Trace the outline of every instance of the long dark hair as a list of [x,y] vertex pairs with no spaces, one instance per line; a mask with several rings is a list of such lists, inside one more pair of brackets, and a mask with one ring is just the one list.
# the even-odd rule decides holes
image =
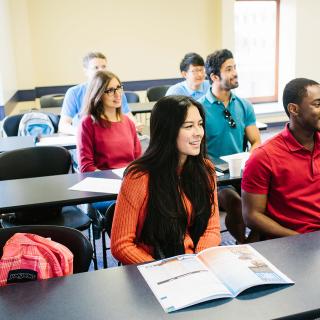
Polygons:
[[179,131],[186,118],[189,106],[194,106],[198,109],[205,125],[205,117],[202,105],[189,97],[181,96],[168,96],[159,100],[152,110],[150,122],[150,144],[142,157],[136,160],[128,167],[126,174],[130,173],[139,175],[145,173],[149,174],[149,194],[146,217],[139,240],[146,244],[154,247],[154,257],[158,259],[184,253],[184,240],[188,225],[186,208],[183,202],[182,193],[189,199],[192,205],[192,216],[189,231],[195,246],[206,229],[211,213],[212,205],[214,205],[214,169],[209,165],[206,159],[205,135],[202,139],[199,156],[188,156],[182,170],[178,173],[179,155],[177,148],[177,139]]
[[[112,79],[116,78],[121,86],[121,82],[117,76],[111,72],[107,71],[98,71],[94,76],[88,85],[88,87],[84,101],[84,113],[92,116],[95,121],[101,122],[102,117],[104,114],[104,108],[102,98],[103,94],[104,96],[105,91],[109,84]],[[121,119],[121,108],[117,108],[116,111],[117,118]],[[108,123],[108,118],[107,121]]]

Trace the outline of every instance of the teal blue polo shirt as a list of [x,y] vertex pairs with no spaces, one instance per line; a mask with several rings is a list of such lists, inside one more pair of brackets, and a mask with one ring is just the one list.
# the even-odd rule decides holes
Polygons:
[[225,106],[212,94],[211,87],[204,96],[198,100],[203,105],[206,115],[205,124],[206,138],[208,153],[210,157],[218,157],[231,154],[243,152],[243,142],[245,134],[245,128],[251,125],[256,125],[256,120],[254,110],[250,102],[244,99],[239,98],[235,94],[231,93],[230,101],[227,107],[236,124],[236,128],[231,128],[224,114]]

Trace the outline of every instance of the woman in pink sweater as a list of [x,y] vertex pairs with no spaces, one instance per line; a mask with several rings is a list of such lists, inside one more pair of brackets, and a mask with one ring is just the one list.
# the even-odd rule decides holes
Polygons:
[[[79,166],[81,172],[95,171],[125,167],[141,155],[141,145],[136,132],[135,124],[125,115],[121,114],[121,97],[123,93],[123,87],[119,79],[115,74],[105,71],[98,71],[89,84],[85,100],[84,112],[85,113],[79,126],[77,138],[77,146]],[[93,208],[99,210],[103,215],[106,210],[114,201],[105,201],[92,204]],[[99,227],[96,223],[96,217],[92,216],[94,227],[97,231],[96,239],[99,237]]]
[[124,264],[140,263],[186,253],[195,253],[212,246],[220,245],[219,209],[218,211],[215,170],[212,163],[207,159],[204,134],[204,126],[205,116],[201,104],[188,97],[182,96],[169,96],[161,99],[156,103],[152,111],[150,123],[150,144],[142,157],[130,164],[127,169],[117,201],[111,235],[111,248],[113,256]]
[[123,93],[123,88],[118,77],[111,72],[99,71],[95,75],[91,81],[88,88],[85,100],[85,115],[82,119],[77,136],[77,140],[78,158],[81,172],[111,169],[125,167],[130,163],[141,155],[141,145],[137,135],[134,123],[125,115],[121,114],[121,97]]

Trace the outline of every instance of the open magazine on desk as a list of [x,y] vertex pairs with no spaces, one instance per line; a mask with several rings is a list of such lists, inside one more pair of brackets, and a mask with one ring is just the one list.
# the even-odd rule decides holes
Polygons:
[[221,298],[233,298],[243,291],[251,287],[268,284],[290,284],[295,283],[285,275],[252,247],[249,245],[236,245],[234,246],[228,246],[214,247],[204,250],[196,255],[187,254],[153,262],[138,266],[139,270],[163,308],[166,312],[170,312],[205,301]]

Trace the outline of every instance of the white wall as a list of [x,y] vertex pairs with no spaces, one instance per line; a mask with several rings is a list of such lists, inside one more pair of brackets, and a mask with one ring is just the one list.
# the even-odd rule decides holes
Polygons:
[[319,38],[320,22],[319,16],[320,8],[320,0],[295,0],[296,6],[296,24],[297,22],[296,31],[296,77],[305,77],[313,79],[319,82],[320,80],[320,64],[319,60],[320,44]]
[[297,9],[296,0],[282,0],[280,3],[280,24],[279,53],[279,82],[278,93],[279,101],[281,101],[282,94],[284,86],[291,80],[296,77],[296,64],[298,63],[296,55],[297,27],[296,19],[297,17]]
[[31,88],[35,86],[43,86],[73,84],[84,80],[81,65],[82,58],[89,50],[102,51],[107,55],[110,69],[119,75],[123,81],[168,78],[179,77],[179,63],[185,53],[195,51],[204,56],[220,47],[221,35],[221,29],[220,25],[221,13],[220,0],[163,0],[159,1],[139,0],[132,1],[124,0],[54,0],[10,0],[15,23],[13,27],[17,66],[17,76],[19,88]]
[[10,0],[0,0],[0,105],[4,105],[13,95],[17,91],[16,78],[16,71],[14,57],[14,53],[12,39],[11,27],[10,22],[11,18],[9,9],[8,5]]
[[[138,0],[133,1],[115,0],[0,0],[0,69],[1,101],[6,101],[18,89],[31,89],[37,86],[61,85],[78,83],[84,79],[81,67],[81,60],[84,54],[90,50],[99,50],[107,54],[110,69],[117,73],[123,81],[179,77],[178,65],[185,52],[195,51],[205,56],[217,49],[224,47],[233,50],[234,46],[233,0],[164,0],[160,1]],[[281,96],[283,85],[289,80],[297,76],[304,76],[319,80],[320,74],[320,63],[314,62],[320,47],[316,34],[320,28],[318,14],[320,7],[320,0],[281,0],[281,14],[279,96]]]
[[13,37],[12,38],[14,49],[15,62],[17,73],[17,84],[19,89],[33,89],[35,86],[35,67],[33,61],[33,44],[30,26],[30,18],[29,11],[28,0],[10,0],[10,10],[12,14],[13,20],[12,18],[11,28]]
[[235,0],[223,0],[222,3],[222,11],[221,9],[222,21],[221,25],[222,27],[222,33],[221,48],[226,48],[232,51],[233,53],[235,43],[234,39],[235,35],[234,28],[234,4]]

